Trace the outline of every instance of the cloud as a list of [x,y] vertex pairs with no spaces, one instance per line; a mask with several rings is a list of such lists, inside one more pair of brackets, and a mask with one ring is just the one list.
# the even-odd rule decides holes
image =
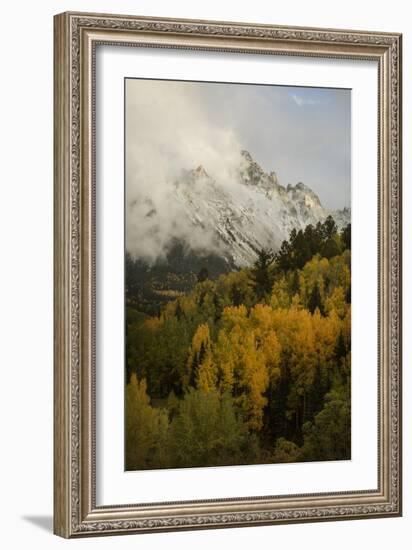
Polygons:
[[126,79],[126,248],[135,255],[152,261],[166,253],[168,245],[173,238],[185,240],[190,230],[190,241],[195,247],[213,249],[216,245],[212,232],[194,228],[185,222],[187,217],[175,195],[173,184],[184,172],[202,165],[213,178],[223,185],[233,186],[233,172],[239,164],[241,149],[247,149],[266,172],[275,171],[281,184],[304,182],[318,194],[323,205],[329,208],[340,208],[350,205],[350,91],[342,90],[264,85],[252,85],[135,79]]
[[172,239],[187,240],[189,230],[192,246],[199,249],[216,248],[214,232],[206,233],[189,225],[181,205],[175,198],[173,184],[181,177],[183,172],[201,165],[206,167],[209,174],[223,183],[230,178],[235,167],[239,165],[241,145],[232,128],[224,124],[218,124],[210,119],[204,107],[201,85],[181,82],[138,80],[128,80],[126,92],[126,248],[134,255],[152,261],[166,253],[168,245]]
[[320,104],[320,100],[313,99],[309,98],[303,98],[295,94],[291,94],[291,96],[295,103],[300,107],[308,105],[316,105]]

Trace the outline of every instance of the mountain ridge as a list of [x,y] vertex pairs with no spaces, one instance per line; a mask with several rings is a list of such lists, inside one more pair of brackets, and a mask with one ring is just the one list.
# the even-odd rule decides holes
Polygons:
[[[308,186],[302,182],[285,186],[281,185],[274,171],[266,172],[253,158],[249,151],[243,149],[240,153],[240,162],[230,174],[214,177],[209,174],[208,169],[201,164],[191,170],[184,170],[179,178],[175,179],[169,189],[167,199],[170,210],[178,219],[168,226],[168,234],[161,236],[165,244],[165,252],[170,243],[176,240],[183,242],[192,252],[205,255],[212,253],[221,256],[228,264],[240,267],[251,265],[256,258],[257,251],[262,248],[270,248],[275,251],[279,249],[283,240],[288,239],[291,229],[303,229],[310,224],[315,225],[331,215],[340,229],[350,222],[351,210],[347,207],[341,210],[329,210],[324,208],[317,194]],[[161,233],[161,220],[155,201],[142,196],[140,204],[145,204],[144,217],[149,220],[147,237]],[[129,250],[133,256],[139,257],[139,254]],[[141,238],[145,238],[144,230]]]

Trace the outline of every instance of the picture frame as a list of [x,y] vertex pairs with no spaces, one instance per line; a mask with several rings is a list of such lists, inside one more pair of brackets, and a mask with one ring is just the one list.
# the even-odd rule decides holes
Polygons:
[[[350,519],[401,516],[402,451],[401,422],[401,268],[401,142],[401,101],[402,35],[391,33],[290,27],[226,22],[186,20],[67,12],[54,17],[54,342],[54,533],[67,538],[95,535],[109,535]],[[280,493],[187,499],[171,498],[141,502],[137,493],[133,502],[100,504],[95,496],[100,486],[95,464],[103,447],[96,444],[96,401],[98,390],[96,319],[100,294],[96,290],[96,244],[99,240],[96,218],[96,198],[98,194],[96,150],[98,115],[96,108],[97,47],[106,46],[127,48],[131,53],[143,49],[191,53],[193,62],[201,51],[222,56],[235,53],[253,60],[255,56],[279,57],[286,63],[296,59],[336,62],[370,61],[376,65],[377,129],[375,152],[377,160],[376,172],[377,236],[376,248],[377,306],[377,348],[365,350],[376,366],[377,384],[376,419],[377,427],[376,486],[335,491]],[[203,468],[197,468],[193,475],[201,477]]]

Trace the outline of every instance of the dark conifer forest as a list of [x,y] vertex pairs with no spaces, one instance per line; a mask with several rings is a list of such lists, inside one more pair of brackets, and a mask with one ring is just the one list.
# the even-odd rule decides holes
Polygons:
[[126,255],[126,470],[351,459],[351,229],[349,224],[340,232],[331,216],[324,221],[299,231],[293,230],[277,252],[267,249],[257,251],[255,264],[239,270],[213,256],[203,258],[188,254],[177,244],[164,264],[150,267]]

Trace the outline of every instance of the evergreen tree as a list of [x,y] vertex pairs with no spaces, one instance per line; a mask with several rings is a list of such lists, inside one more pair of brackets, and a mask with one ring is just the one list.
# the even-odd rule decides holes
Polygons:
[[242,304],[244,301],[244,294],[240,288],[237,284],[234,284],[231,289],[231,299],[234,306],[238,306]]
[[180,320],[184,314],[181,305],[180,300],[178,300],[176,306],[175,315],[178,321],[180,321]]
[[201,365],[204,359],[206,352],[206,346],[203,340],[200,345],[200,348],[198,352],[194,353],[191,364],[189,383],[189,385],[193,387],[195,386],[198,375],[199,366]]
[[254,264],[253,268],[251,270],[251,277],[256,296],[261,301],[265,296],[271,292],[274,280],[274,275],[271,269],[275,256],[273,252],[267,249],[261,249],[258,253],[258,257]]
[[324,243],[321,248],[321,255],[324,257],[329,259],[333,257],[338,255],[340,252],[339,246],[334,238],[330,237]]
[[[288,241],[284,240],[281,245],[280,249],[276,255],[276,262],[277,268],[285,273],[294,267],[292,257],[292,246]],[[296,230],[292,230],[294,231],[296,237]]]
[[298,270],[295,270],[293,273],[290,285],[290,291],[293,296],[299,292],[300,285],[299,278],[299,274]]
[[[261,250],[253,267],[232,271],[210,280],[202,259],[190,273],[191,290],[183,287],[159,304],[161,310],[159,316],[137,306],[143,302],[141,291],[139,301],[127,301],[126,366],[126,461],[128,469],[145,469],[338,459],[350,459],[350,299],[350,225],[338,234],[333,219],[302,230],[293,230],[276,256],[269,250]],[[141,279],[139,263],[127,257],[128,282]],[[165,284],[159,290],[168,291]]]
[[305,228],[304,235],[305,240],[309,247],[310,251],[310,255],[311,257],[319,251],[322,240],[321,233],[318,226],[314,227],[310,224]]
[[321,412],[316,415],[313,422],[308,422],[303,426],[304,438],[304,444],[302,450],[302,459],[311,461],[316,460],[333,460],[346,459],[350,458],[351,440],[351,420],[350,389],[348,385],[342,385],[334,388],[325,396],[325,405]]
[[322,379],[321,368],[318,362],[316,366],[315,371],[313,382],[310,387],[307,393],[306,398],[306,405],[304,413],[303,422],[312,421],[315,414],[322,410],[323,403],[326,387],[325,381]]
[[334,350],[334,354],[336,359],[339,360],[345,356],[347,352],[345,343],[342,330],[339,333],[338,339]]
[[315,311],[317,307],[322,315],[323,315],[324,311],[321,297],[320,290],[318,282],[316,282],[309,297],[308,303],[308,307],[309,311],[313,314]]
[[190,388],[181,402],[177,414],[171,424],[170,451],[172,467],[214,466],[237,463],[242,459],[242,451],[247,445],[247,433],[241,419],[236,412],[233,399],[227,392],[221,396],[217,391],[204,392],[198,389]]
[[199,272],[197,278],[198,282],[201,282],[199,283],[206,281],[209,277],[209,273],[207,268],[206,267],[202,267]]
[[329,215],[323,224],[322,228],[323,238],[325,241],[331,238],[337,233],[338,229],[336,224],[332,216],[330,215]]
[[351,224],[348,224],[342,231],[341,235],[342,239],[345,249],[351,249]]

